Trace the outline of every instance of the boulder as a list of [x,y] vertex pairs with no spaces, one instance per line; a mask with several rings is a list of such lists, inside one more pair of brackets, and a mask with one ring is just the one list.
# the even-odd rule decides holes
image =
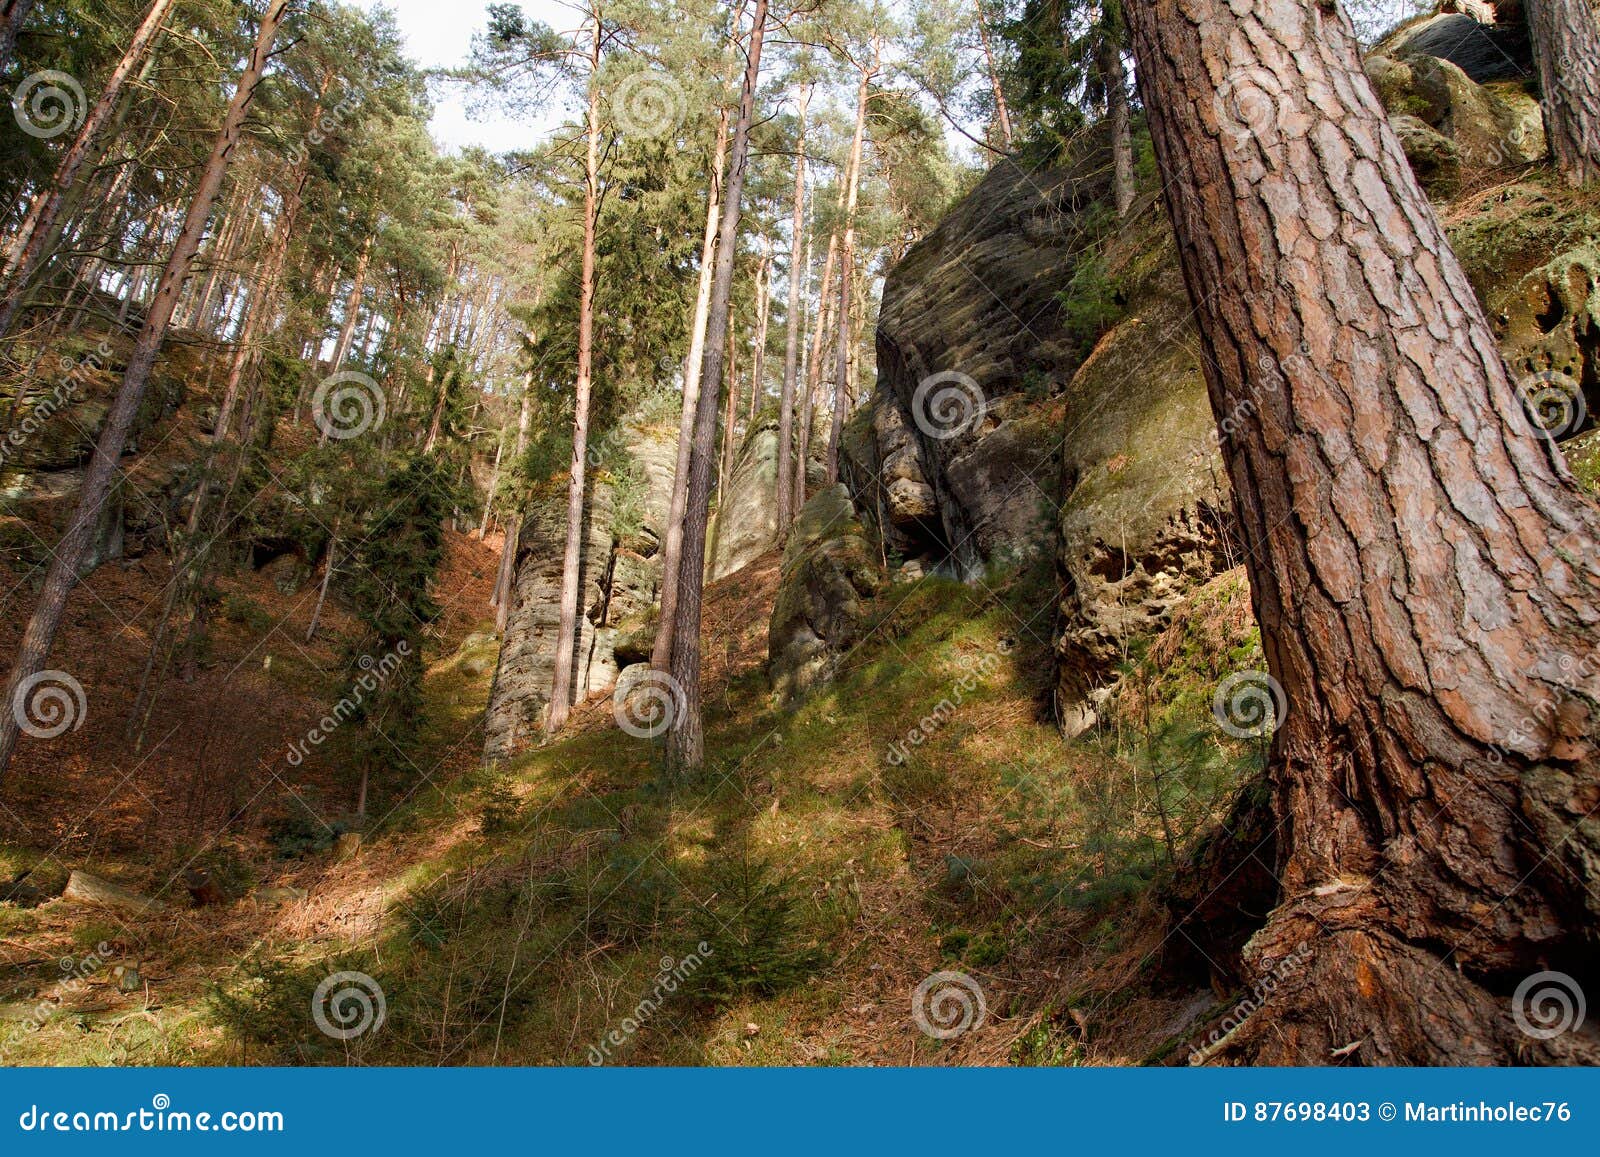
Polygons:
[[1447,11],[1405,25],[1380,43],[1378,51],[1394,56],[1413,54],[1426,55],[1448,62],[1475,83],[1482,84],[1498,81],[1519,81],[1532,73],[1533,65],[1525,26],[1508,21],[1497,25],[1479,17],[1489,17],[1488,5],[1476,4],[1477,15]]
[[69,876],[62,898],[72,901],[106,907],[138,915],[161,913],[167,906],[159,901],[124,888],[109,881],[84,871],[74,870]]
[[769,672],[779,706],[791,708],[833,677],[838,660],[862,637],[866,619],[866,600],[882,588],[886,580],[875,551],[855,513],[848,490],[843,484],[821,490],[800,510],[785,548],[780,584],[770,622],[768,641]]

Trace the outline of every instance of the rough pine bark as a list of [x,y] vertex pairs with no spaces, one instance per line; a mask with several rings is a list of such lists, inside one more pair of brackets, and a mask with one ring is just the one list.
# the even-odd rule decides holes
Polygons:
[[1554,163],[1564,179],[1576,187],[1600,180],[1600,25],[1587,0],[1526,0],[1527,18],[1541,85],[1546,127]]
[[1594,1029],[1538,1040],[1515,1027],[1511,997],[1520,980],[1546,968],[1592,978],[1600,903],[1596,704],[1600,696],[1600,518],[1526,414],[1481,308],[1364,74],[1350,23],[1338,10],[1305,0],[1136,0],[1127,12],[1181,263],[1194,304],[1268,663],[1286,698],[1269,765],[1280,844],[1278,905],[1244,950],[1245,971],[1271,994],[1215,1054],[1220,1061],[1419,1064],[1600,1060]]
[[91,537],[113,485],[118,466],[184,282],[204,236],[206,226],[251,107],[274,40],[290,0],[273,0],[263,15],[255,43],[247,59],[214,146],[201,173],[190,204],[126,368],[123,381],[103,427],[81,486],[79,501],[66,530],[57,545],[37,603],[21,641],[0,712],[0,777],[8,768],[19,734],[18,712],[11,708],[24,681],[43,669]]
[[670,677],[676,685],[678,702],[668,735],[668,765],[675,777],[688,778],[698,775],[705,763],[700,678],[701,641],[700,636],[707,528],[716,437],[718,386],[722,378],[729,334],[729,315],[743,193],[769,0],[757,0],[747,52],[747,62],[733,142],[718,241],[700,387],[690,459],[677,602],[674,618]]

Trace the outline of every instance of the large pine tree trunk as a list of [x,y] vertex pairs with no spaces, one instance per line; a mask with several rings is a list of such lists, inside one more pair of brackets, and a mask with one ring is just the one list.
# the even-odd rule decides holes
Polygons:
[[708,188],[708,199],[695,312],[692,324],[690,349],[684,363],[681,418],[673,485],[663,543],[663,570],[657,633],[653,644],[651,664],[656,671],[669,670],[678,590],[680,581],[684,518],[687,507],[688,472],[698,404],[706,331],[710,311],[718,229],[722,213],[722,188],[728,143],[729,117],[726,108],[719,111],[718,129]]
[[701,640],[700,635],[706,540],[717,422],[718,385],[722,378],[729,334],[729,318],[742,200],[769,0],[756,0],[738,117],[734,134],[718,242],[700,388],[690,458],[677,601],[674,618],[670,675],[678,690],[678,703],[669,730],[668,761],[673,774],[685,778],[699,774],[705,760],[700,679]]
[[1569,183],[1580,186],[1600,179],[1600,25],[1587,0],[1526,0],[1527,17],[1542,89],[1547,133],[1555,165]]
[[1592,977],[1600,899],[1600,831],[1589,816],[1600,801],[1594,705],[1600,698],[1600,519],[1526,416],[1481,309],[1366,78],[1347,18],[1310,0],[1139,0],[1128,7],[1143,94],[1186,280],[1193,299],[1268,662],[1286,697],[1270,760],[1280,844],[1278,905],[1245,949],[1245,971],[1271,994],[1217,1054],[1224,1059],[1295,1063],[1451,1063],[1600,1058],[1592,1030],[1539,1040],[1517,1031],[1509,998],[1521,979],[1547,968]]
[[582,604],[581,574],[588,425],[592,373],[597,217],[599,204],[600,106],[599,72],[604,44],[602,24],[597,11],[592,13],[593,37],[589,60],[589,89],[586,134],[585,199],[576,380],[565,548],[563,562],[560,613],[551,696],[546,721],[547,734],[555,735],[565,723],[572,703],[578,615]]
[[776,493],[777,521],[780,538],[786,537],[797,508],[793,475],[795,398],[798,378],[805,246],[806,174],[806,116],[813,88],[806,84],[800,93],[797,116],[796,154],[790,242],[784,375],[780,393]]
[[246,62],[217,139],[200,177],[183,223],[132,352],[121,387],[109,413],[84,478],[76,510],[53,555],[38,602],[23,636],[0,712],[0,777],[7,769],[19,735],[18,711],[11,709],[24,682],[44,667],[93,530],[99,521],[179,295],[198,249],[229,163],[236,148],[289,0],[273,0],[262,17],[255,43]]

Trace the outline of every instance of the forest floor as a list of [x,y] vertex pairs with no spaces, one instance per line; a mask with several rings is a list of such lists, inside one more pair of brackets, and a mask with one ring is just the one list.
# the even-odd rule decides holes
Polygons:
[[[455,592],[427,660],[429,719],[409,791],[388,797],[358,846],[332,839],[351,787],[334,766],[285,768],[284,737],[309,727],[338,688],[337,617],[313,645],[302,642],[311,607],[260,571],[229,581],[267,617],[216,628],[211,662],[191,684],[164,684],[145,753],[134,757],[121,731],[146,639],[135,627],[163,578],[143,565],[103,567],[92,579],[59,654],[83,671],[91,718],[65,747],[21,765],[2,856],[43,876],[84,868],[168,905],[148,914],[58,899],[29,910],[0,906],[0,1058],[9,1063],[319,1063],[1124,1064],[1174,1059],[1225,1000],[1160,974],[1166,922],[1149,889],[1164,868],[1145,832],[1137,855],[1128,841],[1142,824],[1110,760],[1062,742],[1041,711],[1042,643],[1021,633],[1005,585],[980,591],[935,579],[885,592],[870,635],[831,688],[791,715],[772,708],[765,675],[766,626],[779,574],[775,553],[711,588],[706,611],[708,774],[698,785],[668,785],[660,745],[619,732],[604,695],[578,710],[569,736],[490,773],[479,768],[480,726],[495,657],[487,606],[497,544],[451,533],[440,593]],[[319,1034],[307,1015],[316,984],[336,969],[366,972],[386,994],[383,1030],[346,1043]],[[935,972],[962,972],[983,993],[968,1032],[942,1041],[916,1027],[912,993]],[[181,871],[194,863],[249,876],[252,895],[217,907],[191,908]],[[957,685],[961,707],[927,731],[915,758],[895,761],[888,754]],[[685,979],[661,993],[662,968]]]

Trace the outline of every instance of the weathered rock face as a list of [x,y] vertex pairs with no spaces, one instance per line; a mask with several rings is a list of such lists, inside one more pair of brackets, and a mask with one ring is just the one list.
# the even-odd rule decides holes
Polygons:
[[[580,572],[581,597],[574,661],[574,694],[579,701],[614,684],[617,674],[616,644],[619,624],[641,615],[657,602],[660,580],[659,546],[669,504],[676,450],[676,430],[625,424],[620,434],[634,466],[631,477],[621,478],[596,470],[586,505]],[[485,721],[485,760],[505,759],[537,741],[550,698],[558,633],[562,565],[566,531],[566,489],[555,485],[529,511],[519,534],[511,607]]]
[[[1214,418],[1198,356],[1188,297],[1164,235],[1155,248],[1154,273],[1133,285],[1128,315],[1105,335],[1068,385],[1062,498],[1059,513],[1056,564],[1060,594],[1057,643],[1059,721],[1070,736],[1094,723],[1097,703],[1129,639],[1157,632],[1185,595],[1229,566],[1226,535],[1231,525],[1229,490],[1220,456]],[[1132,243],[1125,252],[1112,248],[1110,259],[1135,265],[1150,258]]]
[[774,546],[778,538],[776,491],[778,446],[776,417],[760,419],[748,432],[736,456],[730,478],[726,480],[718,507],[708,529],[706,582],[714,582],[745,567]]
[[[884,531],[891,551],[969,577],[983,565],[1054,556],[1060,592],[1060,702],[1069,731],[1081,730],[1093,717],[1086,705],[1130,637],[1156,629],[1187,590],[1223,568],[1227,493],[1212,433],[1214,423],[1187,319],[1191,311],[1157,205],[1102,252],[1103,272],[1128,288],[1121,321],[1089,352],[1061,306],[1087,262],[1082,204],[1101,194],[1097,183],[1065,171],[1028,172],[1004,163],[888,277],[878,337],[880,386],[869,407],[852,422],[846,447],[846,477],[867,520]],[[981,415],[950,437],[934,400],[942,384],[964,387],[950,372],[964,374],[982,394]],[[1052,616],[1041,612],[1034,628],[1044,633]]]
[[882,530],[892,552],[971,578],[987,564],[1018,561],[1047,552],[1059,482],[1059,416],[1035,401],[1060,385],[1078,359],[1077,343],[1062,330],[1056,296],[1068,284],[1082,254],[1082,229],[1074,208],[1092,194],[1089,181],[1066,171],[1029,172],[1005,161],[887,276],[877,334],[878,384],[869,402],[851,421],[842,456],[842,473],[866,519]]
[[1583,398],[1582,413],[1572,410],[1562,434],[1574,434],[1592,427],[1600,413],[1600,243],[1592,238],[1566,250],[1519,279],[1489,290],[1485,300],[1511,370],[1521,379],[1525,392],[1549,383],[1570,390],[1575,386]]
[[844,485],[820,490],[801,510],[785,547],[781,583],[770,622],[768,641],[769,669],[777,699],[782,706],[791,707],[831,678],[836,662],[861,636],[865,620],[865,600],[882,587],[885,577]]

